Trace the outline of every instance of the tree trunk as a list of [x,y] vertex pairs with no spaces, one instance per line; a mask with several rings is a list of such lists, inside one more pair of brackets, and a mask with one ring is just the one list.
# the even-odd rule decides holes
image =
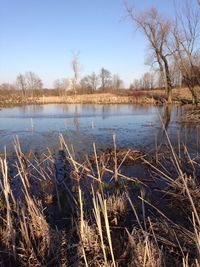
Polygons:
[[170,74],[168,63],[165,57],[163,55],[162,59],[164,63],[165,70],[166,84],[167,101],[168,103],[172,103],[172,86]]
[[[168,103],[172,103],[172,87],[170,75],[168,64],[168,63],[165,57],[163,56],[161,56],[161,58],[164,63],[164,69],[163,66],[160,60],[159,54],[157,52],[157,58],[158,62],[161,75],[165,88],[165,92],[167,96],[167,101]],[[165,72],[164,70],[165,68]]]
[[73,84],[73,88],[74,96],[75,98],[77,94],[76,87],[76,82],[74,78],[72,82]]
[[192,95],[192,104],[197,106],[198,104],[198,100],[197,95],[195,91],[195,88],[190,85],[188,87]]
[[158,62],[161,76],[163,83],[165,87],[166,90],[166,82],[164,70],[162,65],[160,61],[160,59]]

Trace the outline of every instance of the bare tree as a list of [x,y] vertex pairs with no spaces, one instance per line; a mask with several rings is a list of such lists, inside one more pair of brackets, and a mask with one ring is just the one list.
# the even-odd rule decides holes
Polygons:
[[110,87],[111,85],[111,80],[112,82],[111,76],[111,72],[107,70],[104,68],[102,68],[100,72],[101,86],[101,90],[104,91]]
[[112,80],[112,85],[114,90],[117,91],[118,91],[123,88],[123,82],[121,78],[120,80],[120,76],[118,74],[114,74]]
[[94,72],[90,75],[88,75],[82,78],[80,82],[80,85],[83,93],[85,91],[87,93],[94,93],[96,90],[99,83],[99,79],[97,75]]
[[172,87],[169,67],[168,56],[169,56],[167,46],[169,36],[171,27],[171,24],[169,20],[164,18],[157,10],[156,8],[152,8],[148,10],[137,15],[135,12],[135,10],[126,3],[125,5],[127,13],[129,17],[134,23],[138,29],[142,30],[142,31],[146,36],[153,53],[154,62],[158,63],[159,68],[165,87],[167,95],[167,99],[170,104],[172,101]]
[[16,85],[19,90],[21,90],[22,94],[22,96],[26,98],[27,94],[27,84],[25,75],[19,74],[16,79]]
[[0,90],[5,91],[5,94],[7,90],[7,92],[10,91],[14,91],[16,88],[14,84],[8,83],[2,83],[0,86]]
[[142,83],[141,79],[134,79],[131,85],[130,86],[131,89],[137,89],[135,90],[140,89],[142,88]]
[[54,84],[54,89],[57,90],[57,91],[60,97],[60,93],[61,83],[59,79],[56,79],[53,84]]
[[22,96],[25,97],[32,95],[33,97],[36,93],[37,90],[39,92],[43,87],[43,85],[42,81],[38,75],[33,72],[29,71],[24,74],[19,74],[16,79],[16,85],[18,89],[22,91]]
[[173,36],[173,42],[171,46],[171,50],[173,53],[174,59],[180,70],[182,75],[184,85],[186,85],[190,91],[192,96],[193,103],[197,105],[198,101],[197,95],[195,89],[196,85],[200,85],[200,81],[199,74],[200,73],[198,63],[199,52],[200,22],[200,10],[193,8],[191,4],[186,0],[184,3],[183,9],[179,8],[180,9],[176,8],[176,17],[174,25],[172,32]]
[[27,86],[27,88],[31,94],[32,96],[32,97],[36,95],[41,89],[42,91],[43,85],[42,81],[38,75],[31,71],[28,72],[26,72],[25,77],[26,82]]
[[66,95],[67,90],[69,89],[69,85],[70,83],[68,79],[66,78],[61,78],[63,79],[58,79],[54,81],[54,87],[58,92],[59,96],[61,96],[61,97]]
[[92,89],[89,78],[89,75],[88,75],[84,77],[80,80],[80,86],[82,93],[91,93],[92,91]]
[[77,92],[77,84],[80,70],[80,66],[78,56],[79,58],[79,52],[75,51],[73,51],[71,64],[73,72],[72,85],[72,89],[74,93],[74,96],[76,96]]
[[154,88],[155,82],[155,77],[154,73],[147,72],[143,74],[141,78],[137,79],[134,79],[132,84],[131,85],[132,89],[137,89],[150,90]]
[[154,85],[154,77],[153,73],[147,72],[145,73],[144,73],[141,79],[142,79],[142,89],[149,90],[153,89]]
[[182,74],[176,61],[175,61],[171,63],[170,66],[170,72],[171,80],[173,87],[179,87],[179,89],[182,85]]
[[99,84],[99,78],[95,73],[94,71],[89,77],[89,79],[92,89],[93,92],[96,91]]

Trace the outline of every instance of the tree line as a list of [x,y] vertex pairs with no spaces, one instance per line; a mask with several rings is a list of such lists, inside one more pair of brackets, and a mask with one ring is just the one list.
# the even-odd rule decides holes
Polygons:
[[[124,84],[122,80],[118,74],[112,75],[110,71],[102,67],[98,75],[94,72],[79,79],[79,75],[80,77],[78,58],[72,60],[73,78],[64,78],[56,79],[53,84],[54,88],[54,95],[56,91],[59,96],[64,96],[68,94],[73,94],[94,93],[98,91],[101,92],[109,92],[118,91],[124,88]],[[44,91],[44,88],[42,80],[38,75],[31,71],[22,74],[20,73],[16,78],[15,84],[4,83],[0,85],[0,90],[6,92],[16,90],[18,90],[24,98],[29,97],[35,97],[41,95],[41,92]]]
[[8,83],[4,83],[0,85],[1,95],[2,93],[7,94],[10,92],[18,90],[20,92],[21,96],[25,98],[28,97],[33,97],[38,96],[39,92],[43,89],[43,84],[42,80],[38,75],[31,71],[29,71],[24,74],[19,74],[16,78],[16,79],[15,83],[12,84]]
[[80,74],[77,69],[78,68],[74,69],[74,74],[72,79],[71,80],[66,78],[57,79],[54,83],[54,89],[56,89],[59,93],[59,95],[64,95],[68,93],[70,90],[74,95],[78,94],[82,94],[84,93],[91,94],[97,92],[107,92],[118,91],[122,89],[124,89],[124,83],[123,81],[118,74],[116,74],[112,75],[110,71],[102,67],[100,71],[97,75],[94,71],[90,74],[83,77],[78,81],[78,78]]

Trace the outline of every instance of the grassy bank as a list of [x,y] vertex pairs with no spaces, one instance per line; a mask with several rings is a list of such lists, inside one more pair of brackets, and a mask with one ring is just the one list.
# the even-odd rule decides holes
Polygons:
[[109,93],[104,93],[100,94],[96,94],[80,95],[75,96],[77,97],[72,96],[56,97],[41,97],[37,99],[37,103],[43,104],[48,103],[61,103],[74,104],[72,103],[79,104],[121,104],[136,103],[153,104],[155,103],[154,99],[147,95],[148,94],[143,94],[136,96],[124,95],[120,95]]
[[19,97],[17,98],[12,97],[10,98],[6,98],[1,101],[0,102],[0,107],[6,107],[18,105],[39,104],[49,104],[53,103],[54,104],[64,103],[69,104],[127,104],[131,103],[142,104],[156,104],[156,102],[152,97],[145,93],[136,94],[130,95],[119,95],[111,93],[101,93],[97,94],[91,94],[72,96],[74,95],[58,96],[41,96],[33,98],[29,98],[23,99]]
[[[184,87],[182,88],[173,88],[172,91],[172,98],[174,102],[184,104],[184,100],[187,104],[187,101],[192,101],[192,97],[190,92],[188,88]],[[165,92],[164,90],[156,89],[151,91],[151,94],[155,99],[157,95],[159,97],[163,97],[165,96]],[[200,87],[197,87],[196,90],[197,96],[199,100],[200,97]]]
[[[19,105],[36,104],[62,103],[71,104],[75,103],[76,104],[127,104],[131,103],[142,104],[163,104],[166,102],[164,90],[155,90],[148,91],[138,90],[124,90],[114,93],[104,93],[86,94],[82,94],[75,96],[71,94],[62,96],[55,95],[51,95],[51,91],[46,90],[43,95],[41,91],[37,97],[32,97],[22,98],[19,92],[14,91],[8,94],[1,94],[0,99],[0,107],[6,107]],[[172,91],[173,102],[183,104],[191,101],[191,97],[190,93],[187,88],[174,88]],[[197,94],[200,95],[200,88],[197,89]]]
[[[49,150],[42,155],[23,154],[18,140],[15,141],[16,156],[10,159],[6,158],[6,153],[0,160],[0,213],[0,266],[123,266],[136,267],[145,266],[149,267],[174,266],[199,266],[200,244],[200,221],[199,216],[200,208],[199,204],[200,198],[199,173],[200,168],[199,157],[191,158],[185,146],[183,156],[180,149],[176,151],[172,148],[169,142],[165,152],[156,150],[155,154],[147,155],[138,151],[126,149],[117,149],[114,141],[113,149],[97,153],[95,146],[93,155],[86,156],[84,162],[76,162],[73,150],[67,146],[62,136],[60,136],[61,150],[57,155],[52,155]],[[140,166],[145,169],[145,177],[134,177],[130,168]],[[129,176],[127,172],[129,168]]]

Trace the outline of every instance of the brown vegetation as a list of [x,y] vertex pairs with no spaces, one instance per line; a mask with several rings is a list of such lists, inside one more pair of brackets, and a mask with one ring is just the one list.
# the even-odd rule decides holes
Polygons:
[[70,103],[68,104],[75,103],[81,103],[85,104],[89,103],[94,104],[119,104],[136,103],[153,104],[155,103],[153,99],[146,94],[142,93],[141,94],[140,96],[135,96],[134,93],[132,95],[118,95],[110,93],[102,93],[100,94],[95,94],[77,95],[76,97],[72,96],[68,96],[60,98],[61,97],[41,97],[37,99],[36,103],[42,103],[40,104],[47,103]]
[[[199,236],[200,228],[199,211],[199,202],[200,198],[199,189],[199,158],[191,159],[187,153],[184,159],[177,155],[169,142],[167,152],[156,151],[156,161],[137,151],[126,149],[116,149],[114,140],[114,149],[98,155],[94,144],[94,155],[81,163],[76,161],[69,148],[61,135],[60,140],[62,149],[58,155],[52,155],[50,151],[42,156],[26,155],[22,153],[18,139],[15,140],[16,156],[9,159],[4,155],[0,160],[0,209],[1,213],[0,222],[0,266],[124,266],[135,267],[146,266],[150,267],[173,266],[199,266],[200,241]],[[132,165],[140,163],[148,169],[147,184],[138,177],[126,176],[127,163]]]
[[[167,100],[165,96],[165,92],[161,89],[147,90],[121,90],[116,93],[109,92],[105,93],[81,94],[77,94],[75,98],[73,94],[64,95],[60,94],[60,90],[46,90],[39,91],[37,97],[22,97],[20,92],[13,90],[5,92],[1,91],[0,98],[0,107],[6,107],[19,105],[34,104],[46,104],[55,103],[78,104],[132,104],[164,104]],[[187,88],[172,88],[172,102],[177,103],[183,104],[192,103],[192,96]],[[199,86],[196,90],[196,95],[199,100],[200,92]]]
[[[177,88],[173,88],[172,91],[172,98],[173,102],[181,103],[184,104],[184,101],[189,103],[191,102],[192,104],[192,96],[188,88],[186,87],[181,87]],[[165,92],[161,89],[157,89],[155,90],[151,90],[150,93],[151,93],[153,97],[159,96],[161,97],[165,97]],[[197,87],[196,90],[197,99],[199,99],[200,97],[200,87]]]

